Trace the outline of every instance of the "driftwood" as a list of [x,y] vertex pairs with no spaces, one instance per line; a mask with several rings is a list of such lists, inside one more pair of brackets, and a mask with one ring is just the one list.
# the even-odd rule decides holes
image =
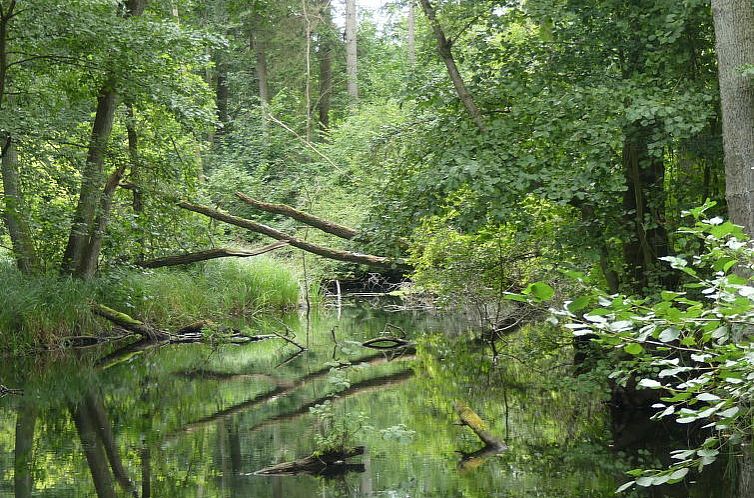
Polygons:
[[373,349],[384,350],[390,350],[411,347],[415,344],[404,339],[392,336],[383,336],[368,340],[362,343],[362,346]]
[[218,248],[190,253],[153,259],[139,263],[139,266],[146,268],[156,268],[183,265],[214,259],[228,257],[251,257],[261,255],[279,249],[288,245],[287,241],[280,241],[255,249],[250,250],[237,248]]
[[240,192],[236,192],[236,196],[247,204],[257,209],[270,213],[282,215],[296,220],[325,232],[347,240],[355,238],[358,234],[356,230],[312,215],[301,211],[287,205],[281,204],[266,203],[252,198]]
[[345,449],[341,451],[330,451],[319,454],[314,454],[291,462],[287,462],[264,468],[259,470],[253,474],[257,475],[280,476],[287,476],[303,474],[314,475],[340,475],[346,472],[353,471],[364,472],[364,466],[359,464],[348,464],[344,461],[350,458],[364,454],[365,450],[363,446],[353,448]]
[[377,256],[330,248],[314,244],[294,237],[266,225],[250,220],[231,215],[217,209],[202,205],[185,202],[177,204],[184,209],[204,215],[208,217],[262,234],[280,241],[284,241],[297,248],[329,259],[378,267],[389,268],[395,268],[406,271],[412,269],[405,262],[381,256]]

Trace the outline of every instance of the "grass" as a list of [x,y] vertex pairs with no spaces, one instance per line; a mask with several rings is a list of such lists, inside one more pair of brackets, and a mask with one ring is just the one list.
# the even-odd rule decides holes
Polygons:
[[281,311],[297,306],[299,296],[299,285],[293,272],[282,261],[272,258],[257,258],[253,260],[229,259],[217,260],[186,269],[164,269],[148,271],[130,270],[113,271],[90,282],[86,282],[53,276],[28,276],[20,274],[11,263],[0,260],[0,276],[4,289],[0,294],[0,350],[18,352],[35,347],[54,345],[61,338],[77,335],[96,335],[108,326],[90,312],[88,303],[96,301],[162,328],[171,330],[200,319],[224,320],[250,317],[261,313]]

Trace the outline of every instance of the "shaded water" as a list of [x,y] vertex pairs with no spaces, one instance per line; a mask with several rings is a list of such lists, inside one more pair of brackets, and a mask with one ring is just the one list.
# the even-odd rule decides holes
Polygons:
[[[89,497],[323,497],[368,496],[403,497],[609,497],[626,478],[624,471],[639,466],[659,466],[669,450],[683,447],[684,441],[673,441],[663,426],[644,423],[641,417],[608,413],[604,392],[587,382],[574,382],[567,356],[555,353],[558,339],[552,332],[534,328],[510,341],[496,363],[468,338],[471,331],[463,322],[437,319],[427,314],[389,313],[365,304],[346,308],[340,320],[334,311],[316,313],[308,327],[298,316],[285,319],[309,351],[295,356],[295,346],[276,339],[240,346],[180,345],[156,348],[102,361],[105,350],[31,360],[6,361],[0,367],[0,384],[24,389],[24,395],[0,398],[0,496]],[[316,449],[316,437],[333,433],[327,422],[311,413],[309,407],[326,400],[332,392],[340,393],[332,402],[335,424],[359,430],[350,442],[366,446],[366,455],[355,459],[353,471],[336,477],[261,477],[253,474],[262,467],[306,456]],[[453,400],[465,400],[489,423],[491,432],[505,439],[510,449],[497,456],[461,462],[463,453],[472,453],[481,446],[471,431],[454,423]],[[734,493],[733,465],[702,475],[699,483],[651,491],[653,496],[745,497]],[[398,330],[417,340],[416,354],[386,355],[359,346],[362,341]],[[283,325],[270,320],[267,326],[280,331]]]

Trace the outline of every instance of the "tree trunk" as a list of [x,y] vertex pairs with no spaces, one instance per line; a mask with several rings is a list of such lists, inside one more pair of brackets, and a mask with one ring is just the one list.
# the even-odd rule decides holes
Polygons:
[[[113,78],[109,78],[100,90],[96,112],[89,144],[87,157],[83,172],[79,198],[61,266],[61,273],[87,279],[93,275],[92,268],[96,269],[103,234],[97,230],[106,228],[112,198],[106,200],[108,186],[103,187],[105,180],[104,168],[106,151],[112,130],[118,98]],[[125,17],[141,15],[145,10],[148,0],[127,0]],[[101,207],[99,215],[96,210]],[[90,244],[94,240],[95,244]]]
[[137,230],[137,254],[136,259],[137,263],[141,263],[144,259],[146,242],[143,225],[144,223],[143,217],[144,205],[143,200],[141,171],[138,150],[138,136],[136,130],[135,112],[132,105],[128,104],[126,108],[127,115],[126,122],[130,168],[130,181],[132,185],[132,207],[136,218]]
[[88,154],[82,177],[82,183],[80,189],[80,194],[62,264],[62,273],[81,277],[80,268],[86,266],[83,261],[86,253],[100,198],[101,186],[104,181],[104,170],[105,154],[112,129],[117,101],[116,93],[111,80],[102,89],[99,94],[97,109],[90,139]]
[[26,217],[28,213],[19,180],[19,166],[17,152],[11,136],[7,135],[5,141],[4,152],[2,156],[2,169],[4,212],[4,220],[11,240],[14,256],[19,270],[24,273],[34,273],[40,271],[42,267],[42,263],[38,256],[33,240],[30,227]]
[[255,21],[252,27],[251,34],[251,44],[255,54],[256,62],[255,71],[257,78],[259,98],[263,106],[269,105],[270,100],[270,93],[268,79],[269,81],[265,49],[264,43],[260,36],[261,29],[259,27],[258,15],[255,15]]
[[329,117],[331,105],[332,87],[333,89],[332,60],[333,45],[331,33],[333,29],[331,7],[331,0],[320,0],[321,4],[321,11],[322,23],[318,38],[319,42],[319,99],[318,103],[319,125],[320,131],[325,132],[329,129]]
[[435,11],[429,0],[421,0],[422,7],[436,37],[439,53],[445,64],[449,75],[454,85],[457,94],[473,121],[479,130],[484,132],[486,129],[482,115],[477,107],[462,78],[453,57],[451,47],[451,42],[447,39],[443,30],[436,17]]
[[159,258],[138,263],[140,267],[147,268],[157,268],[184,265],[214,259],[228,257],[251,257],[260,255],[287,246],[287,242],[277,242],[266,246],[252,250],[225,248],[219,248],[178,255]]
[[[2,164],[0,172],[3,182],[4,220],[12,243],[14,256],[19,270],[25,273],[32,273],[41,269],[42,264],[38,257],[29,225],[26,218],[27,211],[19,179],[20,176],[18,158],[13,137],[8,133],[4,133],[0,139],[1,160]],[[15,9],[16,1],[11,1],[7,9],[0,18],[0,110],[4,110],[6,81],[8,64],[8,28]],[[8,104],[13,103],[9,97]]]
[[229,98],[228,75],[228,71],[227,64],[225,60],[225,54],[215,54],[216,80],[216,96],[217,116],[219,123],[216,132],[216,136],[221,136],[226,133],[229,122],[228,102]]
[[416,63],[416,40],[415,31],[416,27],[415,12],[415,7],[414,0],[409,0],[409,8],[407,20],[407,60],[410,68],[414,67]]
[[346,0],[346,58],[347,80],[347,91],[351,104],[358,103],[358,72],[357,67],[358,63],[357,46],[357,16],[355,0]]
[[748,235],[754,235],[754,82],[750,76],[741,73],[741,67],[754,64],[754,8],[750,0],[712,0],[712,9],[716,41],[722,113],[726,179],[726,196],[730,218],[735,223],[743,226]]
[[665,274],[658,258],[667,256],[670,251],[668,236],[665,226],[664,162],[662,157],[650,153],[648,149],[648,140],[652,131],[650,127],[636,126],[628,129],[624,139],[622,159],[627,189],[624,193],[624,209],[626,226],[631,228],[632,237],[624,243],[624,260],[626,267],[627,283],[634,291],[640,291],[654,282],[669,286],[673,285],[672,274]]

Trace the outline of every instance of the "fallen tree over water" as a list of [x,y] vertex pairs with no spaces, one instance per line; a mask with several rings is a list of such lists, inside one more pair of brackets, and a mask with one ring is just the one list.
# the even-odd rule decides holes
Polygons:
[[218,209],[203,205],[183,201],[178,203],[181,208],[204,215],[211,218],[270,237],[279,241],[283,241],[294,247],[328,259],[388,269],[397,269],[403,271],[409,271],[413,268],[402,260],[385,257],[337,249],[311,243],[287,234],[269,226],[254,221],[229,214]]
[[139,263],[139,266],[150,269],[191,264],[197,262],[226,257],[239,257],[244,258],[258,256],[279,249],[288,245],[287,241],[279,241],[256,249],[226,248],[218,248],[195,252],[158,258]]

